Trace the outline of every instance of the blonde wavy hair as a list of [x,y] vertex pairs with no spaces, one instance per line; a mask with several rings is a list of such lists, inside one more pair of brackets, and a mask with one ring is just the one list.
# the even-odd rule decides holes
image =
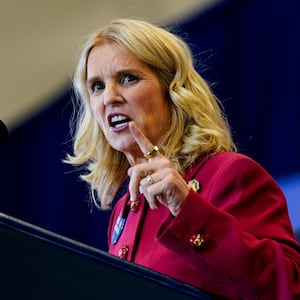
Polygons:
[[192,54],[188,45],[178,36],[167,30],[144,21],[129,19],[118,19],[111,22],[103,28],[89,36],[82,49],[79,61],[74,75],[73,82],[75,99],[79,105],[76,120],[76,128],[74,136],[74,153],[67,155],[66,162],[75,165],[83,166],[85,173],[80,177],[90,185],[93,202],[98,207],[104,209],[109,208],[116,194],[126,177],[129,164],[124,154],[113,149],[108,143],[92,113],[86,82],[87,78],[87,59],[92,48],[106,41],[112,41],[134,54],[152,68],[158,75],[164,83],[168,91],[171,105],[171,117],[170,129],[161,137],[160,150],[173,164],[176,169],[182,174],[202,155],[212,155],[222,151],[234,151],[235,147],[226,118],[223,113],[222,107],[210,89],[207,83],[195,69]]

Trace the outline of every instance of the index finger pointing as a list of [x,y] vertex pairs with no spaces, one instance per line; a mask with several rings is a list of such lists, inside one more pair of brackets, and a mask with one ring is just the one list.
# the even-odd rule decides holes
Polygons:
[[129,124],[129,129],[131,133],[136,141],[142,153],[146,153],[150,151],[150,150],[154,148],[153,144],[149,141],[149,140],[142,132],[138,127],[132,120]]

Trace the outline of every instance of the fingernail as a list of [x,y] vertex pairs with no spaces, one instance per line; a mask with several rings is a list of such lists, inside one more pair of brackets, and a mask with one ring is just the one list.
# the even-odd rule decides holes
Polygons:
[[128,176],[130,177],[132,168],[130,167],[127,171]]
[[140,194],[143,194],[142,186],[139,186],[139,190]]

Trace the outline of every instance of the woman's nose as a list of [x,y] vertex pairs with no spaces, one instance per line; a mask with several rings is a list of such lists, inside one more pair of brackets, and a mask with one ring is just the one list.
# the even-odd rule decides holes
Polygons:
[[105,87],[103,95],[104,99],[104,104],[105,106],[110,105],[116,103],[118,103],[122,101],[122,98],[119,91],[118,87],[114,84],[107,84]]

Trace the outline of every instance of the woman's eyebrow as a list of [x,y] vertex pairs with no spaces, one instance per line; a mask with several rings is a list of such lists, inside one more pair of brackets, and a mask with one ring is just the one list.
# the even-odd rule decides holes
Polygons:
[[[118,76],[130,73],[138,74],[142,72],[136,68],[130,67],[119,67],[118,69],[113,72],[113,77],[118,77]],[[89,86],[96,81],[102,81],[102,79],[98,76],[97,75],[87,78],[86,83]]]

